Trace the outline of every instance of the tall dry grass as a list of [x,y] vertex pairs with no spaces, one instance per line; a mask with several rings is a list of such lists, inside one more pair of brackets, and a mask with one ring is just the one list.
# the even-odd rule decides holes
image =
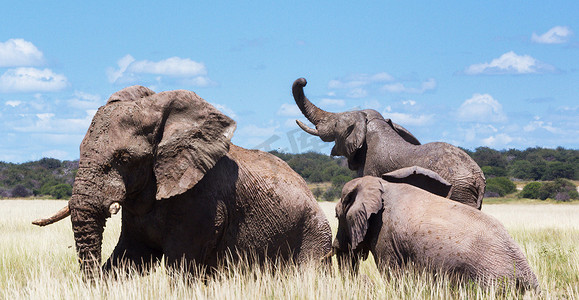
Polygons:
[[[65,201],[46,201],[6,200],[0,202],[0,297],[6,299],[244,299],[421,299],[487,299],[523,297],[510,287],[505,291],[494,289],[485,290],[475,285],[454,285],[444,276],[436,276],[416,270],[410,270],[401,274],[390,274],[389,281],[378,272],[371,258],[363,263],[359,276],[341,275],[335,266],[329,271],[311,266],[281,268],[272,264],[264,266],[248,266],[244,261],[222,269],[207,280],[200,280],[178,270],[168,270],[161,264],[157,265],[149,275],[143,276],[131,273],[118,280],[97,280],[96,284],[84,283],[78,271],[70,221],[67,219],[42,229],[29,224],[36,217],[48,215],[66,205]],[[579,205],[501,205],[486,205],[482,210],[500,219],[524,251],[542,286],[542,294],[529,293],[524,297],[554,299],[579,299]],[[107,222],[103,247],[103,257],[107,257],[114,247],[120,231],[120,218],[116,216]],[[334,217],[333,203],[321,203],[334,229],[337,224]]]

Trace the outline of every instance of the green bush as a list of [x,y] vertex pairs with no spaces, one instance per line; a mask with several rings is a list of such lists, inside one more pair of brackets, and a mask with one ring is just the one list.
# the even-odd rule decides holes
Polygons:
[[323,199],[326,201],[334,201],[335,199],[339,199],[341,196],[341,188],[339,189],[332,186],[325,191],[323,195]]
[[568,201],[572,199],[579,199],[579,195],[577,192],[576,187],[571,181],[562,178],[558,178],[551,182],[544,183],[539,190],[539,199],[544,200],[548,198],[554,199],[558,201]]
[[481,169],[486,177],[488,178],[500,176],[505,176],[508,174],[507,173],[506,169],[502,167],[488,166],[483,166]]
[[505,177],[494,177],[487,180],[486,190],[485,194],[491,197],[497,195],[501,197],[516,191],[516,185],[512,181]]
[[539,199],[539,192],[542,186],[543,185],[539,182],[531,182],[527,184],[519,194],[518,197],[521,198],[535,199]]
[[72,195],[72,187],[68,184],[59,184],[55,186],[53,186],[51,195],[57,199],[61,199],[68,198]]

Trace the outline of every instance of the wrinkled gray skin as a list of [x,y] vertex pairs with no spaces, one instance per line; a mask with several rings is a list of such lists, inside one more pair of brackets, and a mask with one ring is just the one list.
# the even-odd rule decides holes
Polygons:
[[[334,250],[342,269],[357,272],[360,259],[366,259],[369,252],[373,254],[377,267],[387,275],[389,270],[401,270],[406,264],[410,263],[433,272],[444,272],[450,274],[452,278],[459,280],[473,280],[483,285],[500,284],[505,279],[523,289],[527,288],[538,289],[538,282],[522,251],[498,220],[474,208],[451,201],[410,184],[406,184],[403,177],[386,175],[384,178],[390,180],[395,177],[399,183],[393,183],[377,177],[368,176],[355,179],[345,184],[340,202],[336,206],[336,214],[339,221],[338,232],[333,244]],[[417,168],[414,177],[421,177],[423,182],[422,188],[438,190],[438,183],[443,187],[449,186],[429,170]],[[414,178],[413,183],[421,181]]]
[[152,261],[160,260],[163,254],[168,265],[180,263],[183,257],[190,266],[216,267],[220,258],[231,252],[236,258],[236,251],[255,251],[259,262],[266,258],[300,262],[321,257],[331,249],[331,233],[328,221],[302,178],[285,163],[273,155],[255,150],[248,150],[229,144],[236,123],[192,92],[182,90],[157,93],[140,86],[133,86],[113,94],[105,106],[99,108],[80,147],[80,165],[69,205],[74,236],[82,270],[92,276],[100,264],[102,236],[110,205],[116,202],[122,206],[122,231],[117,246],[103,267],[106,272],[120,263],[131,265],[139,270],[146,270]]
[[349,169],[358,171],[359,176],[377,176],[405,167],[418,166],[435,171],[443,178],[452,184],[452,189],[447,197],[451,199],[481,209],[486,184],[484,174],[474,160],[463,151],[456,147],[443,142],[435,142],[422,145],[413,135],[400,125],[394,123],[389,119],[384,119],[382,115],[374,110],[364,110],[339,113],[332,113],[322,110],[311,103],[305,95],[303,89],[307,83],[304,78],[299,78],[293,83],[292,90],[295,101],[306,118],[315,125],[316,129],[310,128],[297,120],[298,124],[306,132],[318,136],[325,142],[336,142],[330,154],[337,156],[345,156],[348,160]]

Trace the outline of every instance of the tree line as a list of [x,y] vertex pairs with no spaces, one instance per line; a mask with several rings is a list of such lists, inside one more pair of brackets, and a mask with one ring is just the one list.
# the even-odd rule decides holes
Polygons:
[[[579,150],[566,149],[562,147],[554,149],[537,147],[524,150],[511,149],[507,150],[496,150],[486,147],[480,147],[472,151],[463,148],[481,167],[487,179],[487,196],[502,196],[513,193],[516,189],[513,180],[537,181],[530,188],[525,187],[523,196],[527,198],[567,198],[561,192],[566,190],[573,200],[574,184],[568,180],[579,180]],[[71,197],[74,177],[78,168],[78,161],[62,161],[51,158],[44,158],[40,160],[19,164],[0,162],[0,198],[43,196],[53,197],[59,199]],[[323,189],[319,187],[312,191],[318,199],[334,199],[340,196],[342,186],[346,182],[356,177],[356,172],[348,169],[346,159],[342,157],[334,157],[314,152],[295,154],[271,151],[272,154],[282,159],[294,170],[309,183],[331,182],[330,186]]]
[[0,198],[19,198],[35,196],[47,196],[51,198],[62,199],[69,198],[72,194],[72,187],[76,173],[78,169],[78,160],[74,161],[61,161],[57,159],[49,158],[44,158],[36,161],[19,164],[0,162]]

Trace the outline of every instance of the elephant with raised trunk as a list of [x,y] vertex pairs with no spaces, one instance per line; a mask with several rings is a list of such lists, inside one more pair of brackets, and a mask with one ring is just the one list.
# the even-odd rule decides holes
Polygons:
[[472,207],[448,200],[442,197],[451,186],[435,172],[418,167],[409,167],[385,174],[382,178],[370,176],[354,179],[344,185],[340,202],[336,206],[336,214],[339,223],[336,237],[334,241],[332,254],[336,254],[339,264],[344,271],[357,271],[360,259],[366,259],[370,251],[379,270],[388,275],[390,271],[398,272],[410,263],[421,269],[449,274],[451,279],[459,281],[472,280],[485,286],[502,285],[505,280],[523,289],[538,289],[539,284],[522,251],[498,220]]
[[448,198],[481,209],[486,184],[484,174],[474,160],[459,148],[443,142],[435,142],[422,145],[409,131],[388,119],[384,119],[382,115],[376,111],[371,109],[338,113],[332,113],[322,110],[311,103],[304,93],[303,89],[307,83],[304,78],[299,78],[293,83],[292,90],[295,101],[303,114],[316,128],[310,128],[298,120],[298,125],[306,132],[319,137],[326,142],[336,142],[330,154],[336,156],[343,156],[347,158],[349,168],[358,171],[358,176],[378,176],[405,167],[418,166],[435,171],[452,185]]
[[331,247],[331,231],[328,221],[303,179],[284,162],[273,155],[255,150],[247,150],[229,143],[235,129],[235,122],[220,112],[193,92],[181,90],[156,93],[142,86],[132,86],[112,95],[105,106],[99,108],[80,147],[80,166],[75,179],[72,197],[67,207],[53,217],[35,222],[39,225],[46,225],[70,215],[82,271],[92,274],[100,264],[102,236],[106,220],[122,207],[122,228],[118,244],[103,267],[105,271],[122,264],[145,270],[150,267],[149,262],[159,261],[163,255],[168,265],[179,264],[184,259],[186,263],[211,269],[219,264],[226,255],[233,255],[236,260],[241,253],[248,253],[259,262],[270,260],[301,263],[312,259],[319,260]]

